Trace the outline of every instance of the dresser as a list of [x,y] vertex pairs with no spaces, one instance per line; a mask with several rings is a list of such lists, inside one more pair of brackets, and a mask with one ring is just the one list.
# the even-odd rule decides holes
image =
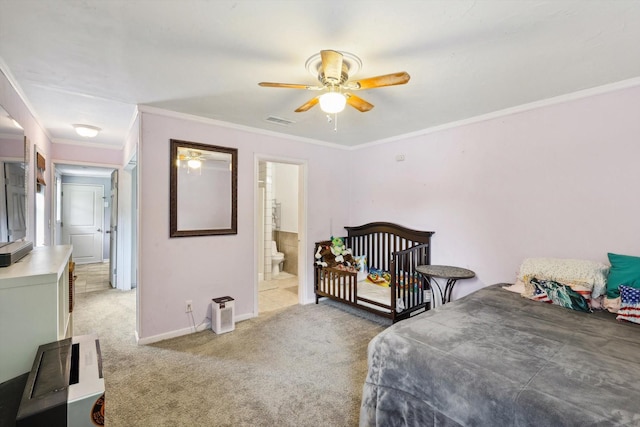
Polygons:
[[63,339],[72,336],[72,327],[69,306],[70,299],[69,274],[69,265],[72,253],[72,245],[61,245],[34,248],[28,255],[9,267],[0,268],[0,383],[30,371],[37,351],[40,345]]

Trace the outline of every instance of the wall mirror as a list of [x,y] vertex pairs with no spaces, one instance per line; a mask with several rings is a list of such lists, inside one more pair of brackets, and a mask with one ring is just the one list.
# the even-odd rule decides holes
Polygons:
[[170,237],[237,234],[237,149],[171,139],[170,144]]
[[27,192],[28,152],[23,129],[7,112],[4,108],[0,105],[0,242],[12,242],[27,238]]

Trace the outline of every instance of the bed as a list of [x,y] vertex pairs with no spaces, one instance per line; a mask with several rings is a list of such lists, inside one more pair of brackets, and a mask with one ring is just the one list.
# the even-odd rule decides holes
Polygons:
[[374,338],[368,348],[369,368],[363,391],[360,426],[580,426],[640,426],[640,325],[617,321],[614,314],[604,311],[585,313],[525,298],[494,284],[450,303],[391,326]]
[[[369,282],[355,272],[315,263],[314,286],[317,304],[322,296],[389,318],[394,322],[404,319],[429,308],[429,297],[425,298],[425,291],[429,289],[426,281],[418,275],[415,269],[418,265],[430,264],[431,237],[435,232],[413,230],[399,225],[386,222],[373,222],[361,226],[345,227],[348,235],[342,239],[353,256],[365,259],[369,269],[375,269],[388,273],[389,278],[387,286],[382,286]],[[322,245],[327,245],[327,241],[315,243],[315,253],[318,253]]]

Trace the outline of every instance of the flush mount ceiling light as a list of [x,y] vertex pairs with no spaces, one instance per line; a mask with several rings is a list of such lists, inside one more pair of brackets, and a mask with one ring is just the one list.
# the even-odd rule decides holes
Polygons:
[[93,138],[93,137],[97,136],[97,134],[102,130],[99,128],[94,126],[82,124],[74,124],[73,126],[75,129],[77,134],[83,137]]

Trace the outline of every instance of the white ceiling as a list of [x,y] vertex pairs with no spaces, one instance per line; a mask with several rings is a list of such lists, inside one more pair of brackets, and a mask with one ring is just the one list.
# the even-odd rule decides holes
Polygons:
[[[0,0],[0,66],[18,87],[55,143],[78,139],[71,125],[84,122],[104,130],[88,144],[122,146],[139,104],[304,138],[350,146],[394,137],[536,101],[640,77],[640,1],[609,0],[495,1],[354,1],[334,0],[313,1],[77,0]],[[305,68],[305,60],[325,48],[354,53],[364,64],[356,79],[406,70],[412,76],[409,84],[361,91],[357,94],[376,106],[366,114],[349,107],[340,115],[337,133],[318,107],[301,114],[293,110],[317,94],[311,91],[258,87],[260,81],[312,84],[317,83]],[[288,127],[264,121],[270,115],[295,121]]]

